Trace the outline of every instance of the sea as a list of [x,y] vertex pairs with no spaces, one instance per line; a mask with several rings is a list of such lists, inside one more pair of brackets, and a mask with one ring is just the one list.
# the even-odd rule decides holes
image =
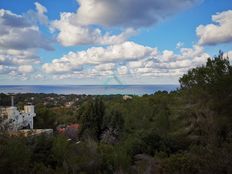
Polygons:
[[158,91],[168,91],[168,92],[176,90],[180,86],[178,85],[0,85],[0,93],[43,93],[47,94],[51,93],[60,94],[64,94],[93,95],[114,95],[119,94],[126,95],[124,94],[131,95],[139,95],[139,96],[147,94],[152,94]]

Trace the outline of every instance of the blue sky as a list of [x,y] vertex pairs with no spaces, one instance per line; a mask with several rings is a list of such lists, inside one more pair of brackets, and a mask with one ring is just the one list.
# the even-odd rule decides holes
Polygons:
[[228,0],[217,1],[213,0],[168,0],[164,2],[160,0],[127,0],[123,1],[115,0],[100,1],[94,0],[42,0],[38,1],[26,0],[22,1],[12,0],[0,0],[0,7],[0,78],[0,84],[102,84],[109,79],[113,79],[108,83],[117,84],[115,77],[119,79],[125,84],[178,84],[178,78],[189,69],[204,64],[208,57],[216,55],[219,50],[223,50],[226,55],[232,55],[232,3]]

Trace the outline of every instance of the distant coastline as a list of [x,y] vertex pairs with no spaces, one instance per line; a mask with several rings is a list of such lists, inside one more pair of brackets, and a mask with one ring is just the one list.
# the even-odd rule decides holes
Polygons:
[[95,95],[111,95],[120,94],[139,95],[152,94],[158,91],[167,91],[169,92],[175,90],[179,87],[179,85],[171,84],[162,85],[164,84],[160,85],[0,85],[0,93],[43,93],[47,94],[51,93],[60,94],[64,94]]

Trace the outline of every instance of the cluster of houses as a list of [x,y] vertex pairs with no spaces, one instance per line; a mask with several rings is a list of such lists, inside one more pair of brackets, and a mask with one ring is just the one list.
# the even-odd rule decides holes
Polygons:
[[80,125],[75,123],[71,124],[65,125],[61,125],[57,126],[57,131],[58,133],[63,135],[67,137],[72,140],[76,140],[75,141],[78,139],[78,135],[80,130]]
[[[18,110],[14,105],[13,95],[11,101],[11,106],[7,107],[0,107],[0,131],[8,132],[10,135],[15,136],[29,136],[33,135],[33,136],[37,135],[46,134],[50,135],[53,134],[53,129],[34,129],[34,118],[36,115],[34,108],[34,105],[26,105],[24,106],[24,110]],[[77,140],[78,134],[79,134],[80,126],[79,124],[71,124],[67,125],[59,125],[57,128],[57,133],[62,134],[69,138],[73,140]]]
[[15,131],[16,131],[27,128],[28,129],[33,129],[33,119],[36,115],[34,111],[34,106],[32,105],[26,105],[24,106],[24,110],[18,110],[14,105],[13,97],[12,96],[11,103],[12,103],[10,107],[1,107],[0,110],[0,114],[1,122],[0,127],[2,130]]
[[14,106],[14,100],[12,95],[11,100],[11,106],[7,107],[0,107],[0,131],[5,131],[9,133],[10,135],[15,136],[24,136],[35,135],[48,134],[52,134],[54,130],[50,129],[34,129],[34,118],[36,115],[35,111],[34,110],[34,105],[26,105],[24,106],[24,110],[18,110],[16,106]]

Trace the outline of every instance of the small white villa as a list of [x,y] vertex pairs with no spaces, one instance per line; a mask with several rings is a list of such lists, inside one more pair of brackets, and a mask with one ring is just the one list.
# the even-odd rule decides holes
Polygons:
[[36,115],[34,111],[34,106],[32,105],[26,105],[24,106],[24,110],[19,111],[14,105],[13,100],[13,96],[12,99],[12,106],[8,107],[4,107],[0,108],[0,128],[2,128],[4,130],[13,131],[17,131],[25,128],[28,129],[33,129],[33,119]]

